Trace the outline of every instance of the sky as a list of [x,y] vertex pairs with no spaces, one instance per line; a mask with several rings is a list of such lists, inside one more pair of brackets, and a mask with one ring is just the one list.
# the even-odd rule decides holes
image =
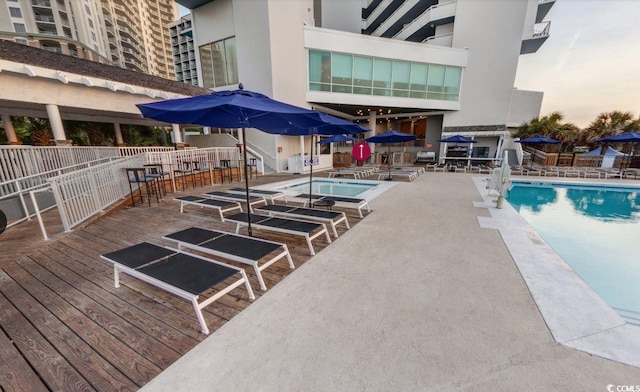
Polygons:
[[521,55],[515,85],[519,89],[544,92],[541,116],[556,111],[564,113],[564,121],[571,122],[580,127],[585,127],[601,113],[617,110],[632,112],[636,118],[640,113],[640,22],[640,0],[558,0],[544,19],[551,21],[550,37],[535,54]]
[[[557,110],[564,115],[564,121],[571,122],[580,127],[585,127],[601,113],[617,110],[631,112],[636,117],[640,115],[640,0],[557,0],[544,20],[551,21],[550,36],[536,54],[521,55],[514,87],[524,90],[543,91],[544,97],[541,112],[541,117]],[[180,16],[190,11],[179,5]]]

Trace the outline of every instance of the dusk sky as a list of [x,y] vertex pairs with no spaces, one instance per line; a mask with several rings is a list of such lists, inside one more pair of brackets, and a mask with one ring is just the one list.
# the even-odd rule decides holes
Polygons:
[[[524,90],[545,91],[541,116],[558,110],[565,115],[565,121],[572,122],[580,127],[585,127],[601,113],[615,110],[630,111],[637,117],[640,113],[640,24],[638,20],[640,13],[640,0],[558,0],[545,19],[551,21],[550,37],[536,54],[521,55],[515,86]],[[180,7],[180,16],[189,12]]]

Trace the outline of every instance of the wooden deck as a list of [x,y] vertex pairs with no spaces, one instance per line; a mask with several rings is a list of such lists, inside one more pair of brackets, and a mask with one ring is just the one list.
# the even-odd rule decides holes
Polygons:
[[[51,239],[43,242],[36,220],[9,229],[0,236],[0,391],[125,391],[138,389],[204,339],[190,302],[181,299],[126,275],[121,275],[121,288],[114,288],[112,265],[98,257],[102,254],[144,241],[164,245],[161,236],[192,226],[234,232],[235,224],[220,222],[217,212],[189,207],[180,215],[178,202],[171,200],[173,196],[198,195],[208,191],[240,186],[240,181],[229,184],[201,187],[167,195],[161,202],[137,207],[119,207],[71,233],[63,234],[56,209],[44,214]],[[252,303],[242,285],[203,310],[205,318],[212,333]],[[310,258],[306,242],[302,239],[257,231],[259,237],[287,243],[297,268]],[[262,271],[269,289],[295,271],[289,268],[285,259]],[[249,276],[257,301],[262,293],[252,267],[236,263],[244,268]],[[292,176],[270,175],[251,180],[251,186],[292,178]],[[345,210],[351,225],[357,224],[359,220],[356,210]],[[328,245],[322,237],[313,242],[317,253]],[[341,235],[346,229],[342,225],[338,229]]]

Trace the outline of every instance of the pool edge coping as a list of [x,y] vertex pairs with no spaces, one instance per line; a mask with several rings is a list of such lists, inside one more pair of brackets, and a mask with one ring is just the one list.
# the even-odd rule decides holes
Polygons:
[[502,209],[497,209],[494,200],[498,196],[488,194],[485,177],[473,177],[473,181],[483,201],[473,203],[476,208],[486,208],[491,216],[478,218],[479,227],[498,230],[553,337],[559,343],[591,354],[640,368],[640,327],[628,324],[552,249],[506,200]]

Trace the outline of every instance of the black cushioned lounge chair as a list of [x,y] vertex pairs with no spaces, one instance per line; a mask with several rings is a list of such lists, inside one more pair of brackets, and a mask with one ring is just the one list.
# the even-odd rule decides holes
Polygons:
[[[326,201],[333,201],[336,205],[348,208],[357,208],[360,218],[363,218],[362,208],[366,208],[368,212],[371,212],[370,208],[366,199],[339,196],[335,196],[311,195],[312,204],[316,202],[321,200]],[[307,207],[309,198],[309,194],[299,194],[294,197],[304,199],[304,206]]]
[[[272,204],[275,204],[275,200],[282,198],[286,203],[287,201],[286,196],[284,192],[258,189],[249,188],[249,192],[250,196],[256,196],[261,197],[270,198]],[[231,193],[245,195],[246,193],[245,188],[232,188],[227,191]]]
[[226,201],[222,200],[212,199],[194,196],[185,196],[174,198],[174,200],[181,202],[180,208],[180,212],[183,213],[185,205],[190,205],[197,206],[201,208],[207,208],[214,209],[218,211],[220,216],[220,219],[223,220],[223,213],[230,211],[239,210],[239,213],[243,211],[241,206],[239,202]]
[[[251,214],[251,224],[253,228],[267,231],[271,231],[304,237],[308,245],[309,249],[311,255],[316,255],[312,244],[312,240],[324,234],[328,243],[332,243],[325,224],[291,219],[279,218]],[[240,213],[225,217],[223,221],[228,221],[236,223],[236,233],[238,233],[241,227],[248,226],[246,213]]]
[[[185,248],[195,250],[206,254],[224,258],[253,266],[262,290],[266,290],[266,285],[260,272],[285,256],[291,269],[295,268],[288,249],[285,244],[252,237],[248,237],[237,234],[208,230],[200,228],[192,227],[184,230],[166,235],[163,239],[177,242],[179,250]],[[265,261],[260,265],[260,261]]]
[[[255,299],[254,295],[245,272],[243,269],[225,264],[214,260],[143,242],[117,251],[101,255],[102,258],[113,263],[115,288],[119,287],[119,273],[122,272],[187,300],[191,301],[202,330],[202,334],[208,334],[209,330],[202,314],[202,309],[244,283],[250,299]],[[213,295],[203,301],[199,301],[201,294],[235,275],[240,275],[238,279],[221,288]]]
[[[208,198],[220,200],[242,202],[246,202],[246,196],[240,194],[228,192],[216,191],[204,193],[204,196]],[[264,196],[250,196],[249,200],[249,204],[248,208],[250,212],[253,212],[252,206],[262,204],[266,205],[268,204]]]
[[336,239],[338,236],[336,226],[343,221],[347,229],[351,229],[345,213],[338,211],[329,211],[318,209],[305,208],[283,205],[268,205],[258,207],[256,211],[273,216],[280,216],[297,219],[303,219],[321,222],[330,225]]

